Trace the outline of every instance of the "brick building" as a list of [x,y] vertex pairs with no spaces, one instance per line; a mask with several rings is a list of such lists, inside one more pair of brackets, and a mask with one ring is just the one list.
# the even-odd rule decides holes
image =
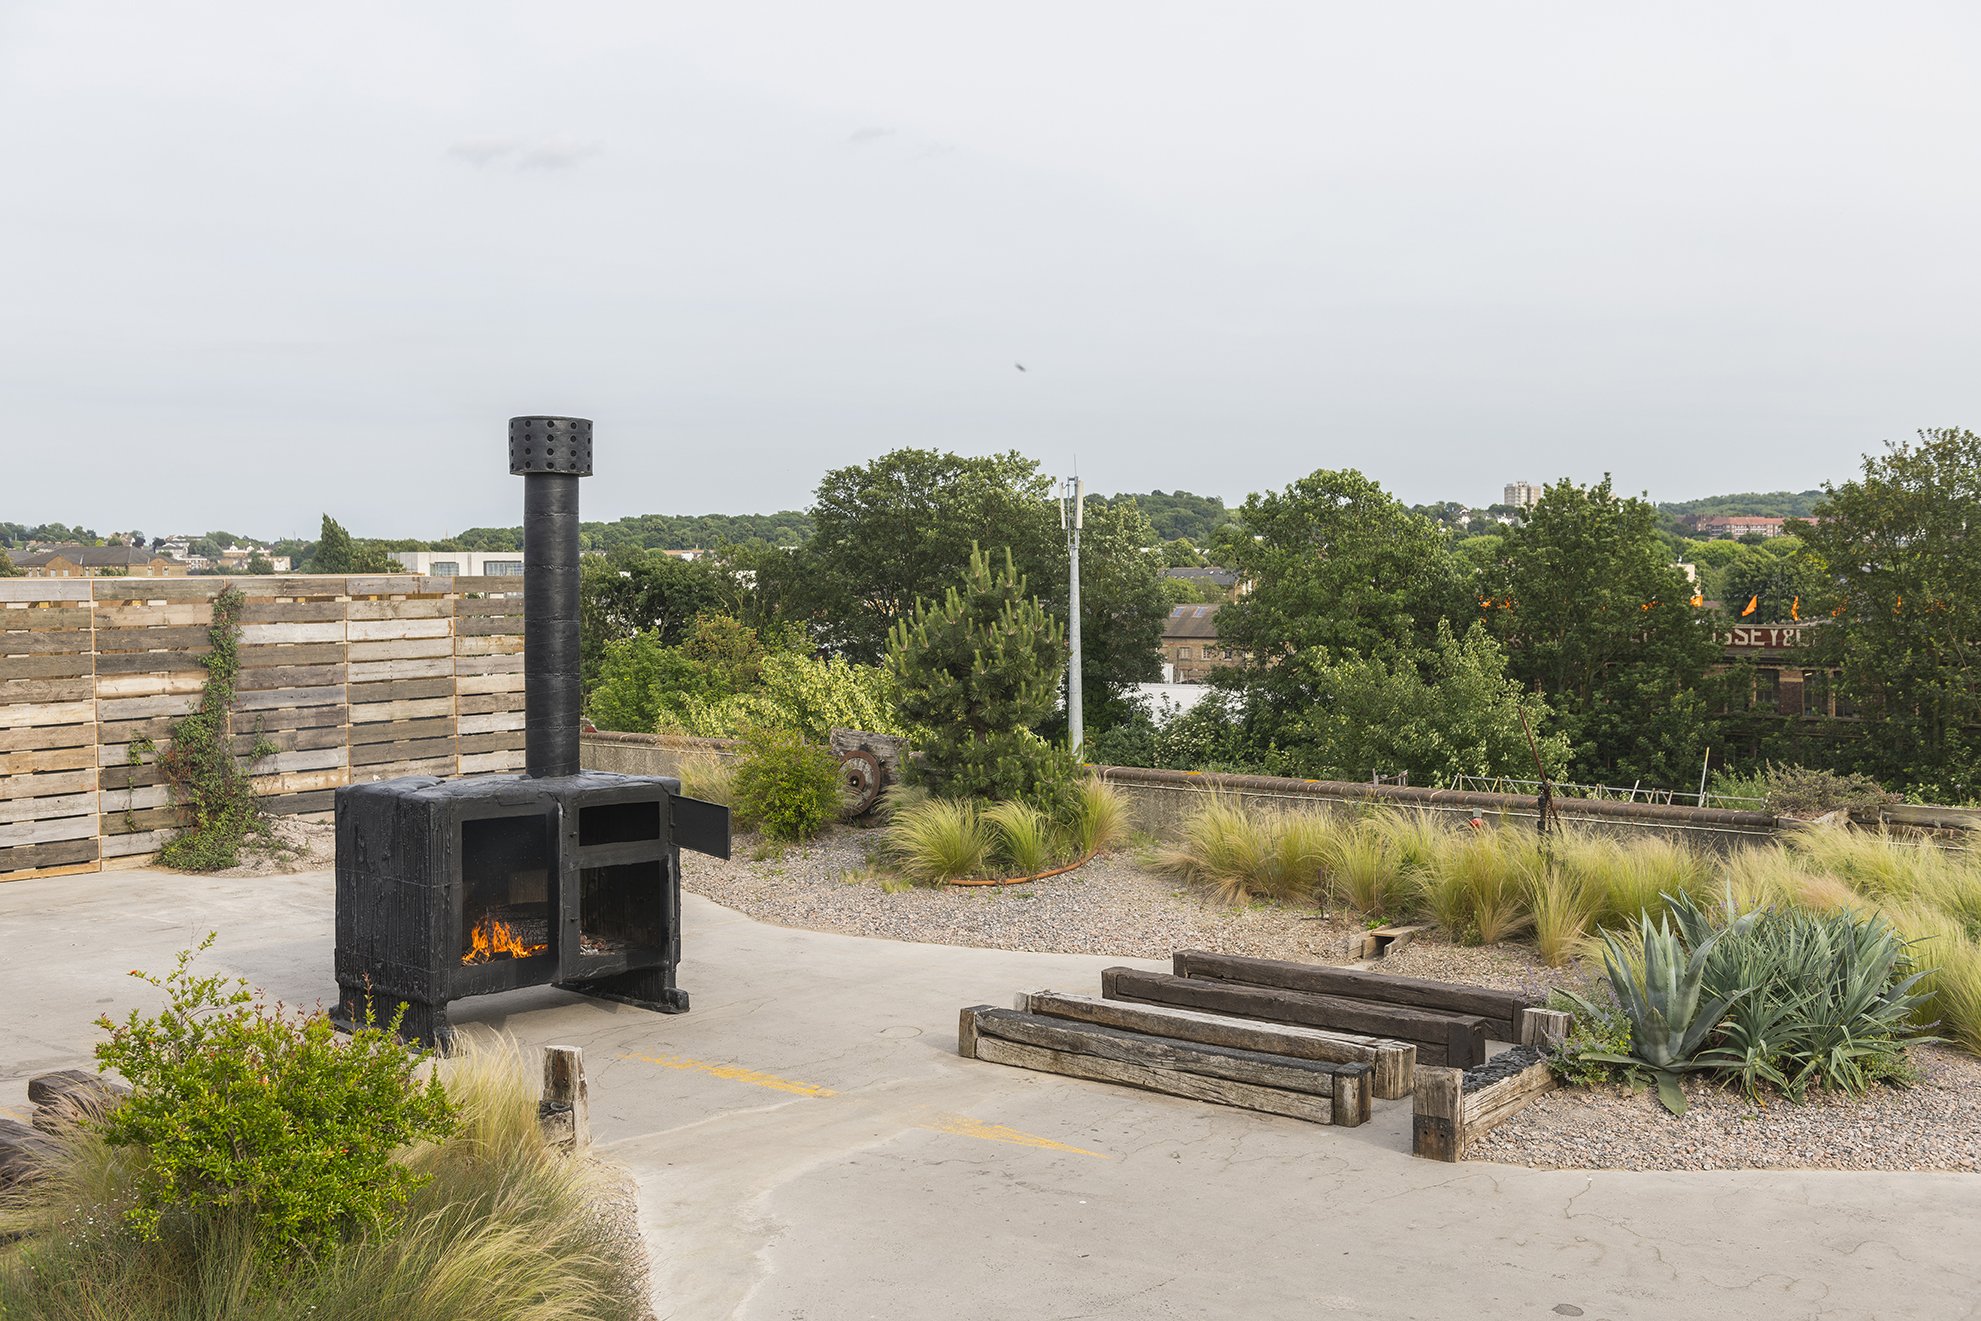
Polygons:
[[1200,684],[1215,670],[1239,662],[1239,655],[1220,646],[1216,628],[1217,604],[1174,606],[1165,624],[1159,644],[1167,682]]

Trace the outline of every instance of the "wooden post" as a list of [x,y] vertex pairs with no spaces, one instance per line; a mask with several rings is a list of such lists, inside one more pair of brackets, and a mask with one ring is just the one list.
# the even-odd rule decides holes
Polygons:
[[1541,1047],[1550,1050],[1559,1048],[1566,1039],[1571,1027],[1571,1015],[1566,1012],[1530,1008],[1522,1012],[1520,1027],[1520,1045]]
[[980,1005],[962,1008],[959,1015],[958,1040],[958,1053],[962,1058],[971,1059],[978,1058],[977,1043],[976,1014],[979,1010],[989,1007]]
[[588,1148],[590,1139],[588,1090],[580,1048],[567,1046],[545,1046],[544,1051],[544,1078],[542,1098],[539,1105],[539,1123],[548,1144],[577,1153]]
[[1412,1150],[1415,1156],[1454,1162],[1460,1160],[1463,1154],[1462,1073],[1460,1069],[1419,1067],[1415,1073],[1413,1107]]

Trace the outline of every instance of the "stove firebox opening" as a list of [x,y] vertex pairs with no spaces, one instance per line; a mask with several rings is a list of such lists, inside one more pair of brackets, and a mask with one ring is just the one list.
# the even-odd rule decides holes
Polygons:
[[663,950],[665,937],[661,919],[665,910],[664,859],[657,859],[613,865],[582,867],[580,885],[580,950],[586,955],[649,954]]
[[502,960],[530,958],[550,954],[553,925],[552,844],[554,825],[550,814],[536,814],[465,820],[460,823],[461,905],[460,963],[473,965]]

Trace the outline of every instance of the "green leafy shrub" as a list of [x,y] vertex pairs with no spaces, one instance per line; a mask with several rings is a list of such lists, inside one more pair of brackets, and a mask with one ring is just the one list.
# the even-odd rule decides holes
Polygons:
[[1559,990],[1551,992],[1547,1007],[1572,1014],[1570,1033],[1559,1049],[1548,1054],[1547,1062],[1554,1077],[1571,1086],[1594,1086],[1614,1079],[1617,1067],[1612,1060],[1631,1057],[1630,1022],[1617,1003],[1606,982],[1599,982],[1585,994],[1575,995]]
[[1834,812],[1874,812],[1881,807],[1900,803],[1901,796],[1889,792],[1869,777],[1839,773],[1794,765],[1769,766],[1765,776],[1766,810],[1780,816],[1811,817]]
[[101,1065],[121,1072],[132,1094],[102,1121],[107,1142],[144,1152],[127,1221],[143,1239],[156,1240],[167,1215],[239,1211],[258,1251],[272,1261],[293,1254],[317,1257],[357,1232],[390,1229],[420,1177],[392,1157],[408,1143],[445,1136],[452,1122],[445,1095],[437,1082],[417,1083],[414,1072],[427,1057],[397,1040],[398,1015],[384,1028],[369,1022],[347,1040],[339,1038],[326,1016],[269,1006],[241,980],[193,974],[191,961],[214,943],[211,935],[162,978],[140,972],[132,974],[167,993],[168,1007],[156,1016],[129,1015],[123,1023],[98,1019],[110,1037],[95,1050]]
[[761,831],[766,838],[780,842],[802,841],[814,837],[837,818],[842,800],[838,764],[831,754],[792,730],[759,729],[747,741],[746,751],[734,770],[733,787],[734,807],[743,824]]
[[192,1318],[252,1318],[256,1321],[630,1321],[648,1315],[644,1273],[613,1210],[622,1195],[610,1166],[566,1157],[544,1146],[536,1125],[538,1067],[512,1041],[462,1034],[456,1055],[434,1064],[457,1122],[447,1139],[406,1149],[398,1159],[416,1180],[393,1233],[360,1233],[307,1266],[270,1262],[259,1252],[242,1208],[209,1208],[166,1215],[155,1239],[140,1239],[122,1216],[137,1199],[142,1164],[133,1148],[112,1146],[96,1125],[62,1133],[59,1158],[46,1177],[14,1191],[5,1212],[9,1248],[0,1251],[0,1316],[55,1321],[188,1321]]

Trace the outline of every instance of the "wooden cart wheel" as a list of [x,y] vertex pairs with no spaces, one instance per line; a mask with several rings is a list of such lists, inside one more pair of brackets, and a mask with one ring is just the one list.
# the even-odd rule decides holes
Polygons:
[[863,750],[853,750],[842,755],[840,761],[840,775],[848,800],[847,814],[854,817],[861,816],[871,811],[878,802],[884,786],[884,773],[879,759],[871,753]]

